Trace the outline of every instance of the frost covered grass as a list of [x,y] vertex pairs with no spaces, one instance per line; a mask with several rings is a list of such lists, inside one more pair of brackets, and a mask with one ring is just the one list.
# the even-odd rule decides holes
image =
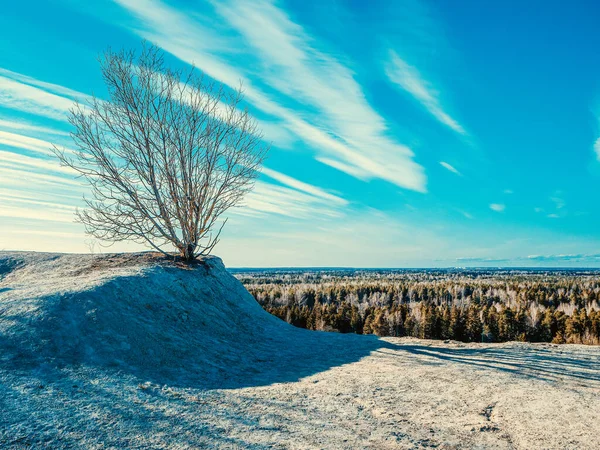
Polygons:
[[571,345],[507,343],[503,344],[472,344],[314,332],[295,328],[264,312],[238,281],[229,275],[218,258],[210,258],[187,270],[143,255],[109,256],[11,254],[0,254],[0,448],[408,448],[596,448],[600,425],[600,348]]

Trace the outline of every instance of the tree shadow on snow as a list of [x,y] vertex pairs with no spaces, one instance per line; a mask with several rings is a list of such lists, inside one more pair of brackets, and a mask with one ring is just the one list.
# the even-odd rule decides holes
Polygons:
[[593,355],[588,352],[582,352],[569,345],[550,347],[546,344],[518,344],[510,346],[502,346],[491,344],[484,347],[447,347],[412,344],[390,344],[387,348],[392,350],[398,356],[408,354],[419,359],[420,364],[441,364],[453,363],[469,366],[476,370],[485,369],[507,373],[519,377],[554,382],[564,380],[577,381],[581,384],[600,383],[600,352]]

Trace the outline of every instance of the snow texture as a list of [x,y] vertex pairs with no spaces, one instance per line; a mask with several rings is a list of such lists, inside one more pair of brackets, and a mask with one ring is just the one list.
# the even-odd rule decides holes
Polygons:
[[540,344],[468,344],[336,334],[297,329],[264,312],[242,285],[227,272],[219,258],[208,257],[191,267],[179,266],[148,254],[74,255],[28,253],[0,253],[0,448],[374,448],[598,448],[600,431],[600,347]]

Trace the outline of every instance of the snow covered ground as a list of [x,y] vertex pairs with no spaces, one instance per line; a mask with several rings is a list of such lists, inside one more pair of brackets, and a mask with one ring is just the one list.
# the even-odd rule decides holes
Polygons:
[[218,258],[209,258],[189,270],[142,255],[60,255],[0,252],[0,448],[387,448],[600,448],[600,348],[538,344],[468,344],[321,333],[293,328],[264,312],[236,279],[229,275]]

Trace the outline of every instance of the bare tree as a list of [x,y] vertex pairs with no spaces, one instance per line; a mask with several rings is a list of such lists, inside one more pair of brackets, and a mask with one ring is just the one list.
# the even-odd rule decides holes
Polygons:
[[253,185],[268,149],[254,121],[245,109],[239,109],[243,96],[241,88],[233,92],[221,85],[208,81],[195,69],[174,71],[165,66],[163,53],[157,47],[145,45],[138,58],[134,52],[106,52],[99,58],[102,74],[108,92],[108,101],[94,97],[85,105],[75,104],[68,118],[75,130],[70,134],[77,148],[76,152],[54,149],[62,164],[72,168],[90,183],[92,198],[84,198],[87,208],[75,214],[92,237],[108,242],[133,241],[145,244],[167,255],[166,245],[172,244],[186,261],[192,261],[196,256],[210,253],[218,241],[220,233],[226,221],[219,220],[225,211],[238,204]]

